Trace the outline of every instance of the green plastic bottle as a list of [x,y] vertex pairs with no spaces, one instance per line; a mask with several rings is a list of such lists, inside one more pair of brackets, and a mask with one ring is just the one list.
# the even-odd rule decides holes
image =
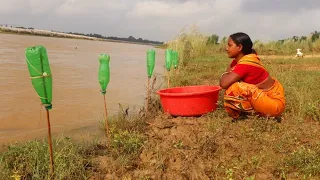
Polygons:
[[147,53],[147,70],[148,76],[150,79],[152,75],[154,70],[155,64],[155,50],[148,50]]
[[101,92],[102,94],[106,94],[106,89],[108,84],[110,80],[110,66],[109,68],[110,56],[107,54],[100,54],[99,59],[100,65],[99,67],[98,80],[101,87]]
[[31,78],[32,84],[40,99],[42,103],[45,107],[48,110],[52,109],[52,76],[49,62],[47,52],[45,47],[41,45],[37,46],[35,46],[26,48],[25,53],[25,55],[28,67],[29,73]]
[[172,60],[173,54],[171,49],[167,49],[165,53],[165,64],[167,71],[170,71],[172,64]]

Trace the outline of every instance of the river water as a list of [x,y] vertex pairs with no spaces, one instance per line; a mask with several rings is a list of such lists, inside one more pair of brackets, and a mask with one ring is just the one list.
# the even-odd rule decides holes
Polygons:
[[[118,112],[119,103],[125,106],[129,106],[132,112],[144,105],[146,94],[147,71],[146,70],[146,51],[155,47],[146,45],[84,40],[19,35],[5,34],[0,34],[0,111],[0,145],[29,140],[35,138],[43,138],[47,136],[47,123],[44,108],[40,105],[40,100],[32,86],[25,58],[25,48],[37,45],[44,45],[47,49],[53,80],[53,108],[50,113],[52,132],[55,135],[63,133],[69,136],[81,137],[98,136],[102,134],[99,121],[103,121],[104,107],[103,95],[100,92],[100,87],[98,81],[98,72],[99,64],[98,57],[100,53],[106,53],[110,55],[110,68],[111,74],[106,96],[108,112],[110,116]],[[160,49],[156,49],[156,65],[154,73],[158,80],[162,79],[164,59],[164,51]]]

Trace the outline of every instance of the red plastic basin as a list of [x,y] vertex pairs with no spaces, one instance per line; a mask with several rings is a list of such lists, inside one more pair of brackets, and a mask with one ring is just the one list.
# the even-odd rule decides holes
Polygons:
[[157,93],[160,95],[161,104],[163,108],[164,112],[166,112],[174,116],[200,116],[209,112],[216,110],[217,106],[217,102],[219,94],[221,87],[219,86],[186,86],[182,87],[178,87],[159,90]]

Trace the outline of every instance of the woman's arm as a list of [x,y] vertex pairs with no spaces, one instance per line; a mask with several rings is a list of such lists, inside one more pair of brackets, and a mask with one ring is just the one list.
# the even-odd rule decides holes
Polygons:
[[242,78],[237,74],[236,73],[227,71],[228,72],[223,73],[220,79],[220,87],[224,89],[228,89],[233,83],[237,82]]
[[232,68],[230,64],[227,68],[226,72],[230,72]]

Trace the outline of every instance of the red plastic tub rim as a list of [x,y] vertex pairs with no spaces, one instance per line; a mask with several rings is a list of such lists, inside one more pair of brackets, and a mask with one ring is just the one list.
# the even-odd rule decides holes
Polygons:
[[[196,86],[184,86],[168,88],[157,91],[157,94],[165,96],[173,96],[178,97],[185,96],[200,95],[210,93],[212,92],[219,91],[222,89],[220,86],[207,85],[200,85]],[[195,88],[198,87],[214,87],[214,89],[205,91],[198,92],[186,93],[168,93],[162,91],[164,91],[173,90],[171,89],[186,88]]]

